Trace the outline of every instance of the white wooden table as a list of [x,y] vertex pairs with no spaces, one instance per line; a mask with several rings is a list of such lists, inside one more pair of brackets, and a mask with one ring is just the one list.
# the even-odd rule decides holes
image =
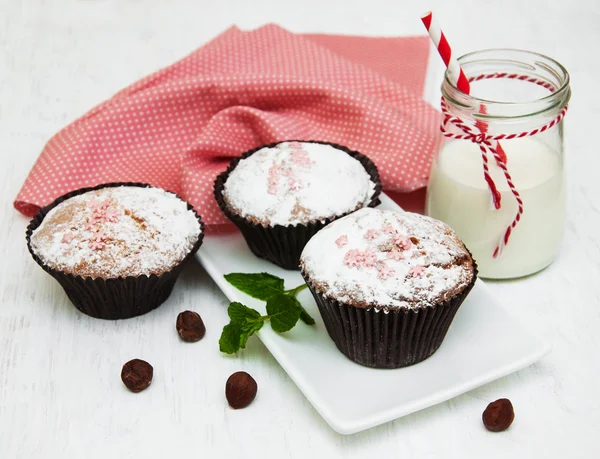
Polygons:
[[[598,45],[600,41],[600,4],[594,0],[513,0],[500,2],[434,0],[420,4],[401,0],[203,1],[0,0],[0,241],[0,459],[25,458],[269,457],[280,458],[333,457],[443,457],[448,458],[541,457],[552,458],[599,457],[600,399],[598,395],[600,332],[600,190],[597,127],[600,105]],[[94,320],[75,311],[56,282],[35,265],[26,250],[24,235],[27,220],[12,209],[12,201],[43,145],[54,132],[128,83],[187,54],[233,23],[247,29],[273,21],[293,31],[378,35],[422,34],[419,15],[433,7],[457,51],[493,47],[528,48],[555,57],[571,71],[574,93],[567,121],[569,195],[566,238],[560,258],[547,270],[529,278],[491,285],[510,312],[553,344],[553,353],[535,365],[442,404],[353,436],[339,436],[325,424],[260,342],[254,339],[238,358],[221,356],[216,343],[226,319],[226,299],[196,262],[187,268],[168,302],[154,312],[139,318],[116,322]],[[240,368],[251,373],[259,381],[259,395],[249,409],[238,411],[229,410],[223,395],[225,379]],[[155,381],[149,390],[134,396],[120,383],[120,365],[134,357],[144,358],[155,366]],[[517,417],[510,430],[496,435],[485,431],[479,418],[487,403],[503,396],[513,400]],[[207,336],[197,344],[181,343],[174,330],[175,316],[184,309],[199,310],[207,326]]]

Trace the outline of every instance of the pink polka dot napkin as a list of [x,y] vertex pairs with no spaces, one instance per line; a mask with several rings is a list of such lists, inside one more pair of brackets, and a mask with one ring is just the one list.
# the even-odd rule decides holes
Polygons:
[[408,192],[425,186],[434,151],[438,144],[439,114],[422,100],[429,48],[429,37],[387,38],[294,34],[274,25],[268,25],[253,31],[245,32],[233,27],[181,60],[140,80],[94,108],[50,139],[32,169],[14,203],[17,210],[29,216],[59,196],[75,189],[107,182],[127,181],[146,182],[175,192],[194,205],[208,225],[228,223],[214,201],[212,190],[215,176],[225,169],[230,159],[258,145],[289,139],[321,140],[342,144],[366,154],[377,164],[386,190]]

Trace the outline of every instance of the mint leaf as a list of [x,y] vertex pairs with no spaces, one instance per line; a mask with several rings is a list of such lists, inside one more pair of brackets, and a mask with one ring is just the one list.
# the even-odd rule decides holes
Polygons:
[[297,294],[308,287],[308,284],[303,284],[291,290],[284,292],[296,301],[297,305],[301,309],[300,319],[308,325],[314,325],[316,322],[308,313],[297,299],[296,296]]
[[273,330],[279,333],[286,332],[295,326],[301,314],[301,308],[295,298],[282,294],[270,298],[267,302],[266,308]]
[[228,314],[230,318],[230,323],[224,327],[219,341],[219,345],[221,352],[232,354],[236,352],[241,348],[245,348],[248,338],[262,328],[265,319],[261,316],[259,312],[244,305],[238,302],[232,302],[228,308]]
[[241,325],[234,323],[230,323],[224,327],[221,336],[219,340],[219,347],[221,352],[229,354],[233,354],[239,350],[242,333]]
[[228,308],[228,314],[230,318],[232,323],[236,323],[240,324],[244,323],[248,319],[256,319],[261,317],[259,312],[242,304],[238,302],[232,302]]
[[244,323],[241,326],[242,332],[240,340],[240,347],[244,349],[248,338],[260,330],[264,324],[264,320],[262,317],[256,320],[252,319],[246,319]]
[[305,309],[301,306],[302,310],[301,308],[300,318],[305,324],[309,325],[313,325],[316,323],[315,321]]
[[296,298],[295,297],[291,297],[296,303],[297,305],[300,309],[300,318],[305,324],[309,325],[313,325],[316,323],[315,321]]
[[284,288],[284,280],[276,276],[266,273],[231,273],[224,276],[227,281],[239,290],[254,298],[265,301],[273,296],[283,292]]
[[264,324],[264,320],[261,316],[261,318],[255,320],[251,319],[246,319],[246,320],[241,326],[241,328],[244,333],[248,333],[251,335],[257,332],[261,329]]

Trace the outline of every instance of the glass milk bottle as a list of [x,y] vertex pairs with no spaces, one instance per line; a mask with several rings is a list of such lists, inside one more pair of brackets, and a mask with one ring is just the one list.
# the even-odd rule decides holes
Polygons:
[[532,52],[507,49],[476,51],[458,59],[472,86],[469,95],[458,90],[447,73],[442,86],[443,131],[446,138],[432,167],[428,188],[426,214],[449,224],[461,237],[477,262],[481,277],[501,279],[530,275],[549,265],[557,254],[562,239],[565,214],[565,199],[563,125],[570,94],[569,75],[563,66],[551,58]]

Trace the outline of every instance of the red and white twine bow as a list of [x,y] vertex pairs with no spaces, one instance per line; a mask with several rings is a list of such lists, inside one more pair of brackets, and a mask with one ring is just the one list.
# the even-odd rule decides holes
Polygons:
[[[506,229],[503,236],[498,243],[493,254],[494,259],[498,257],[508,242],[512,232],[520,220],[524,211],[523,201],[513,182],[512,178],[508,170],[506,156],[499,142],[500,141],[532,136],[550,129],[559,123],[566,114],[568,106],[563,107],[555,119],[550,122],[530,131],[510,134],[498,134],[492,135],[488,134],[487,123],[478,120],[474,127],[467,124],[460,118],[452,115],[449,111],[446,100],[442,96],[441,105],[443,116],[440,128],[442,133],[445,137],[460,140],[469,140],[478,145],[481,151],[483,166],[484,177],[489,189],[495,209],[501,209],[501,195],[489,171],[488,154],[492,155],[497,165],[502,171],[510,190],[518,205],[517,213],[510,225]],[[515,79],[536,84],[545,88],[552,92],[556,90],[555,86],[548,82],[524,75],[504,73],[489,73],[468,78],[470,82],[494,78],[502,78]],[[455,127],[460,133],[448,131],[448,125]],[[480,108],[480,113],[486,113],[483,104]]]

